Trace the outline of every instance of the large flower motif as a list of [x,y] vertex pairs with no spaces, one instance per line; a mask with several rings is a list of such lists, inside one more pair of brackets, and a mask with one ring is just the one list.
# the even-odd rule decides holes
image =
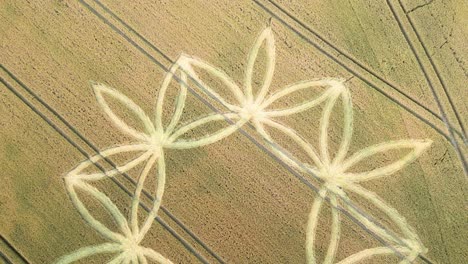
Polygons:
[[[223,71],[198,58],[182,54],[180,62],[180,66],[183,71],[188,74],[190,78],[208,94],[234,114],[237,114],[240,119],[250,121],[259,130],[263,129],[263,125],[269,125],[274,122],[274,118],[287,116],[305,111],[323,102],[331,96],[339,92],[343,87],[343,79],[326,78],[304,81],[290,85],[274,93],[270,93],[275,64],[275,42],[273,33],[270,27],[266,27],[257,38],[250,52],[245,73],[245,78],[242,88]],[[296,92],[307,89],[318,89],[322,88],[321,93],[315,98],[306,98],[302,101],[297,103],[292,103],[291,107],[279,109],[275,109],[271,107],[274,103],[291,95]],[[264,50],[266,54],[266,67],[263,81],[260,87],[256,93],[253,85],[254,67],[258,59],[261,47],[265,47]],[[211,78],[216,80],[221,83],[228,89],[228,94],[233,98],[223,98],[217,90],[221,90],[218,86],[216,90],[211,87],[200,77],[199,71],[201,70],[209,74]]]
[[[328,97],[320,122],[319,151],[303,139],[293,130],[271,120],[267,121],[269,125],[282,131],[296,142],[310,157],[314,165],[306,164],[294,161],[295,168],[319,178],[323,184],[310,212],[306,235],[306,250],[308,263],[317,263],[314,250],[315,236],[319,215],[324,199],[329,199],[332,206],[332,226],[330,243],[323,263],[333,263],[338,245],[340,234],[340,213],[336,208],[340,206],[345,209],[364,226],[386,241],[393,249],[389,247],[381,247],[363,250],[339,262],[340,263],[356,263],[376,255],[391,254],[397,252],[404,257],[403,263],[414,260],[418,255],[426,250],[417,235],[401,215],[396,210],[386,203],[376,194],[362,187],[361,183],[370,180],[390,175],[400,170],[420,156],[431,144],[432,140],[400,140],[387,142],[368,147],[348,157],[348,152],[351,142],[353,127],[353,112],[350,91],[343,86]],[[384,213],[398,227],[400,235],[381,226],[372,219],[367,217],[353,205],[351,200],[346,196],[347,191],[362,197]],[[393,162],[382,167],[373,168],[364,172],[350,172],[350,168],[369,157],[389,151],[400,149],[410,149],[409,153]],[[342,140],[336,153],[330,154],[328,129],[334,106],[340,97],[342,101],[344,122]],[[272,137],[261,127],[258,131],[267,139]],[[284,155],[288,162],[295,159]]]
[[[351,97],[342,79],[330,78],[300,82],[286,87],[272,94],[269,93],[275,66],[275,44],[272,30],[268,27],[257,38],[249,55],[242,89],[225,73],[200,59],[186,55],[181,56],[181,69],[211,96],[243,120],[252,122],[257,132],[270,143],[270,149],[285,162],[304,172],[310,173],[320,178],[324,184],[312,207],[308,224],[306,245],[308,262],[315,263],[314,246],[316,225],[323,199],[329,199],[332,205],[336,207],[342,204],[352,215],[373,232],[391,244],[393,248],[385,247],[364,250],[345,259],[341,263],[355,263],[375,255],[392,253],[396,250],[405,257],[405,261],[414,259],[417,255],[425,250],[415,232],[397,212],[374,193],[363,188],[359,183],[392,174],[417,158],[430,144],[431,140],[406,140],[392,141],[369,147],[347,157],[352,135],[353,118]],[[307,110],[326,101],[320,125],[320,148],[318,152],[293,129],[279,122],[274,118],[287,116]],[[346,194],[347,190],[363,197],[382,211],[395,223],[403,234],[404,239],[391,234],[383,227],[366,217],[354,207]],[[354,165],[368,157],[391,150],[409,148],[411,153],[386,166],[361,173],[352,173],[347,171]],[[344,113],[343,139],[337,152],[333,157],[330,156],[328,144],[328,129],[333,108],[338,98],[342,98]],[[315,167],[297,161],[293,154],[287,152],[276,142],[268,131],[267,127],[275,129],[291,139],[311,158]],[[321,89],[321,95],[284,109],[270,109],[273,102],[305,89]],[[331,240],[324,263],[333,263],[338,245],[340,229],[340,216],[338,210],[333,210]],[[266,56],[266,68],[263,82],[257,93],[253,91],[253,74],[259,51],[264,45]],[[211,78],[216,79],[226,87],[232,96],[231,100],[226,99],[204,82],[198,73],[199,69],[207,72]]]
[[[118,254],[110,263],[136,263],[136,259],[146,264],[147,258],[163,263],[171,262],[152,249],[142,247],[140,244],[152,225],[160,207],[163,195],[166,177],[165,173],[164,148],[185,149],[198,147],[213,143],[228,136],[234,132],[247,121],[239,119],[237,114],[211,114],[188,123],[179,125],[187,95],[187,76],[184,72],[179,70],[179,65],[183,65],[182,61],[178,60],[167,73],[160,89],[156,105],[156,114],[153,122],[138,105],[126,96],[114,89],[98,83],[92,84],[98,103],[117,128],[131,137],[136,142],[105,150],[83,162],[65,176],[65,182],[67,190],[73,203],[86,222],[100,234],[111,242],[104,244],[83,248],[60,259],[57,263],[69,263],[95,254],[107,252],[114,252]],[[136,188],[132,198],[129,219],[125,218],[114,203],[103,193],[90,184],[107,177],[113,177],[128,171],[145,162],[146,163],[138,179]],[[151,169],[156,164],[157,166],[157,178],[156,197],[150,212],[143,223],[139,224],[138,211],[142,189]],[[77,189],[92,197],[106,209],[120,228],[120,234],[112,231],[90,213],[78,195]],[[233,124],[228,124],[223,128],[215,132],[196,139],[182,139],[183,135],[192,130],[226,118],[226,117],[240,120]],[[179,80],[180,88],[175,103],[175,107],[168,125],[163,125],[163,108],[164,100],[169,84],[175,79]],[[88,172],[90,167],[101,160],[124,154],[136,157],[113,169],[102,172]],[[143,131],[132,126],[112,110],[107,98],[111,98],[127,108],[127,112],[132,113],[143,128]]]

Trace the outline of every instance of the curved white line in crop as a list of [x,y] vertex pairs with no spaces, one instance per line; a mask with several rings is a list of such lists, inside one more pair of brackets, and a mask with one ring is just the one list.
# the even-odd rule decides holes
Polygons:
[[[165,186],[166,173],[164,155],[164,148],[181,149],[195,148],[217,142],[232,134],[248,122],[252,122],[257,132],[267,140],[277,144],[268,131],[269,127],[274,128],[289,138],[310,157],[311,163],[298,164],[296,159],[271,146],[271,150],[286,163],[300,170],[307,167],[325,183],[311,207],[306,233],[306,254],[308,263],[317,263],[315,251],[316,231],[324,198],[329,198],[332,206],[331,237],[323,263],[334,263],[340,239],[340,215],[337,208],[340,203],[367,228],[379,235],[406,257],[404,261],[411,261],[425,250],[417,235],[400,214],[372,192],[363,188],[359,183],[395,173],[420,156],[431,144],[431,140],[402,140],[383,143],[366,148],[348,157],[353,128],[353,113],[351,96],[342,79],[327,78],[296,83],[272,94],[270,89],[275,67],[275,42],[272,29],[268,27],[261,32],[250,51],[242,89],[223,71],[197,58],[182,54],[167,73],[161,86],[156,104],[154,123],[139,106],[124,94],[103,84],[93,83],[93,88],[99,105],[118,129],[131,136],[136,142],[131,144],[108,149],[80,164],[65,177],[66,186],[73,203],[85,221],[94,229],[111,242],[95,246],[85,247],[59,259],[57,263],[69,263],[95,254],[115,252],[116,256],[108,263],[146,263],[151,260],[161,263],[172,263],[153,249],[145,248],[139,245],[151,227],[161,205]],[[147,162],[138,179],[135,191],[131,201],[129,220],[124,217],[112,200],[88,183],[129,171],[143,162]],[[185,124],[180,124],[186,102],[188,77],[204,87],[209,94],[229,109],[228,113],[214,113]],[[320,123],[319,151],[315,149],[293,129],[280,123],[273,118],[287,116],[308,110],[325,102]],[[387,215],[400,229],[402,236],[396,239],[380,227],[349,206],[350,201],[346,194],[347,191],[361,196]],[[411,150],[409,154],[385,166],[358,173],[351,173],[347,170],[364,159],[379,153],[402,148]],[[156,197],[150,212],[143,223],[139,223],[138,212],[140,197],[151,168],[157,164],[157,180]],[[103,205],[117,223],[121,233],[113,232],[91,214],[76,192],[77,187]],[[335,103],[342,100],[344,121],[342,139],[337,153],[330,153],[328,132]],[[102,159],[125,153],[142,153],[123,165],[109,171],[93,173],[84,173],[85,169]],[[176,73],[180,73],[180,88],[176,100],[175,109],[169,124],[165,127],[162,117],[167,90]],[[259,50],[263,45],[267,54],[266,71],[262,85],[258,92],[254,93],[252,86],[253,71]],[[315,89],[320,92],[317,97],[298,102],[292,102],[291,107],[280,109],[270,109],[272,104],[294,93],[306,89]],[[213,133],[195,139],[181,139],[183,135],[192,130],[226,119],[237,121]],[[117,100],[138,118],[145,130],[141,131],[131,125],[114,112],[106,97]],[[227,87],[236,102],[223,98],[215,89],[206,85],[196,72],[202,69]],[[361,250],[338,263],[353,263],[379,255],[393,253],[392,249],[383,247]],[[401,245],[398,241],[405,241],[407,245]]]

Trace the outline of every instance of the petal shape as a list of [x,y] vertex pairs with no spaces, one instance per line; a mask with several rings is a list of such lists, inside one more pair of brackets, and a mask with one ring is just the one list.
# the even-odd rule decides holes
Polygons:
[[351,181],[356,182],[366,181],[372,179],[392,174],[401,169],[416,159],[432,144],[432,140],[418,140],[413,139],[409,140],[400,140],[387,142],[368,147],[354,154],[343,163],[341,167],[342,171],[345,171],[357,163],[368,157],[394,149],[398,149],[407,148],[411,150],[408,154],[388,165],[378,168],[374,168],[370,171],[358,173],[347,173]]
[[[258,133],[266,140],[270,143],[270,149],[276,153],[283,161],[297,169],[308,173],[310,169],[313,174],[317,175],[318,171],[322,168],[322,164],[316,151],[311,144],[310,144],[304,139],[294,130],[280,123],[270,119],[265,118],[260,121],[254,119],[254,125]],[[272,136],[267,127],[273,128],[292,140],[293,144],[284,144],[280,145],[275,142],[280,142],[276,137]],[[309,166],[307,161],[301,161],[296,151],[290,151],[293,146],[304,152],[306,156],[314,161],[315,166]]]
[[[353,120],[351,96],[349,90],[345,87],[343,83],[337,84],[324,109],[323,112],[320,124],[320,145],[321,159],[325,166],[329,166],[333,163],[334,164],[339,164],[346,155],[348,151],[352,136],[352,126]],[[341,97],[343,105],[343,117],[344,123],[341,142],[338,151],[333,159],[329,152],[329,137],[328,133],[330,121],[330,117],[332,113],[336,101]]]
[[[138,145],[131,145],[118,147],[107,150],[83,162],[65,177],[67,185],[72,196],[72,200],[79,210],[82,215],[84,215],[88,222],[92,222],[93,227],[98,229],[102,232],[113,232],[106,228],[91,216],[77,195],[74,189],[77,186],[82,187],[85,181],[96,181],[106,177],[112,177],[118,174],[124,173],[137,166],[143,162],[147,161],[138,179],[132,200],[130,212],[130,224],[133,235],[139,233],[138,218],[138,211],[140,203],[140,197],[144,187],[144,184],[151,169],[157,160],[158,162],[158,181],[155,204],[157,204],[153,210],[156,214],[159,208],[165,184],[165,167],[162,149],[156,152],[149,146],[142,143]],[[133,159],[124,165],[108,171],[87,174],[83,172],[86,168],[102,159],[125,152],[138,152],[144,151],[144,153]],[[93,189],[93,194],[98,195],[98,198],[102,196]],[[127,226],[127,222],[119,218]],[[89,187],[84,190],[89,192]],[[121,217],[118,214],[114,217]]]
[[[122,214],[114,203],[103,193],[96,188],[86,183],[82,180],[78,180],[67,177],[65,182],[67,190],[73,203],[85,221],[100,234],[106,238],[117,243],[121,243],[127,237],[131,237],[131,232],[126,219]],[[94,199],[100,203],[113,218],[124,235],[112,231],[99,221],[93,217],[81,200],[76,192],[76,189],[80,189],[89,195]]]
[[[134,145],[127,145],[111,148],[101,152],[98,154],[82,162],[74,169],[68,173],[65,177],[68,181],[77,180],[95,181],[107,177],[112,177],[118,174],[124,173],[138,165],[148,159],[154,152],[149,145],[145,144],[136,144]],[[91,166],[96,164],[103,159],[107,159],[119,154],[128,153],[132,152],[143,152],[143,154],[137,156],[137,158],[131,160],[124,164],[113,169],[107,171],[103,171],[92,173],[85,173],[84,171]]]
[[[99,104],[104,111],[111,119],[118,128],[129,135],[139,140],[144,141],[148,140],[155,131],[155,128],[149,117],[145,114],[143,110],[130,99],[126,96],[118,91],[103,84],[93,82],[92,86]],[[135,116],[139,118],[145,129],[145,132],[138,131],[123,120],[111,109],[104,95],[110,96],[112,98],[118,101],[127,107]]]
[[[239,111],[239,105],[243,105],[245,103],[245,99],[244,95],[238,86],[227,74],[213,66],[202,60],[197,58],[186,55],[182,55],[180,62],[181,68],[187,75],[189,80],[194,82],[197,88],[201,89],[207,95],[220,103],[231,111]],[[229,99],[224,98],[217,92],[199,77],[197,73],[198,68],[199,69],[203,70],[210,75],[210,77],[222,83],[232,94],[237,101],[236,103],[232,103],[228,101]],[[220,90],[221,88],[215,89]]]
[[84,247],[68,255],[62,257],[55,262],[55,264],[68,264],[93,255],[103,253],[108,253],[117,252],[121,251],[122,247],[120,244],[114,243],[103,243],[105,244],[96,245],[92,246]]
[[245,77],[244,90],[248,103],[253,102],[253,97],[252,80],[253,76],[254,66],[258,56],[258,53],[262,45],[265,44],[265,49],[267,57],[266,60],[266,68],[263,82],[261,88],[256,96],[255,103],[258,104],[262,102],[266,94],[267,94],[273,78],[275,63],[275,42],[271,27],[266,27],[257,38],[249,54]]
[[340,236],[340,218],[339,211],[335,209],[337,207],[337,199],[335,195],[327,192],[329,191],[325,188],[322,188],[319,192],[312,206],[309,216],[306,234],[306,249],[307,263],[317,263],[314,250],[315,237],[318,221],[320,214],[321,207],[324,199],[328,196],[330,199],[331,204],[334,208],[332,208],[332,220],[331,235],[329,244],[325,258],[323,262],[325,264],[330,264],[334,261],[338,247],[339,240]]
[[[145,144],[136,144],[117,147],[106,150],[98,154],[83,162],[65,176],[65,183],[73,203],[83,217],[94,229],[107,238],[113,241],[119,242],[125,237],[132,236],[126,218],[120,212],[113,202],[104,194],[86,182],[101,180],[106,177],[112,177],[118,174],[125,173],[145,161],[150,160],[146,165],[145,170],[142,174],[147,174],[149,169],[153,164],[158,155],[154,150],[150,150],[151,147]],[[112,216],[124,235],[117,234],[106,227],[99,221],[94,218],[83,203],[76,192],[76,189],[80,189],[104,206],[104,207]],[[119,154],[127,154],[134,152],[144,152],[135,158],[128,161],[123,165],[107,171],[91,172],[84,172],[87,168],[103,159],[109,158]],[[144,181],[146,176],[140,178],[137,184],[137,188],[136,195],[141,189]],[[133,203],[139,203],[139,194],[133,198]]]
[[153,205],[148,215],[139,232],[135,233],[135,240],[139,243],[141,242],[150,228],[154,224],[154,219],[157,215],[162,202],[162,198],[164,193],[166,177],[166,168],[165,164],[164,153],[161,153],[158,159],[158,168],[157,187],[156,191],[155,200],[153,201]]
[[323,92],[318,96],[314,98],[305,98],[301,97],[302,102],[292,102],[293,106],[283,109],[275,109],[267,110],[265,114],[266,116],[271,117],[286,116],[302,112],[307,110],[321,103],[331,96],[331,95],[335,94],[337,89],[341,89],[340,86],[342,85],[340,79],[335,79],[327,78],[329,79],[314,80],[306,81],[294,84],[286,87],[277,92],[269,97],[261,104],[261,108],[265,109],[269,107],[273,104],[286,98],[294,93],[309,89],[318,89],[322,88]]
[[138,219],[138,212],[140,205],[140,199],[144,186],[144,184],[149,173],[154,164],[163,154],[159,153],[160,154],[151,156],[143,169],[138,179],[135,191],[132,200],[130,212],[130,225],[133,234],[137,234],[139,232]]
[[[168,138],[167,143],[165,147],[169,148],[178,149],[185,149],[198,147],[214,143],[230,135],[235,132],[246,123],[248,122],[248,120],[240,119],[239,115],[231,113],[221,114],[216,113],[205,117],[203,117],[184,125],[180,127]],[[213,122],[218,122],[220,121],[224,122],[227,126],[211,134],[206,135],[200,138],[194,139],[181,139],[180,137],[185,134],[196,129],[200,129],[200,127],[207,127],[207,128],[213,124]]]
[[[184,70],[181,70],[181,68],[186,61],[182,55],[171,67],[165,76],[158,95],[157,104],[156,102],[155,121],[156,127],[158,132],[161,133],[165,130],[167,133],[171,133],[174,128],[178,123],[181,117],[184,108],[187,95],[187,91],[188,85],[187,75]],[[177,96],[175,99],[175,107],[174,112],[168,125],[166,129],[163,128],[163,114],[164,102],[166,98],[168,89],[171,81],[175,81],[179,83],[180,88]],[[176,76],[177,71],[180,73],[180,77]]]

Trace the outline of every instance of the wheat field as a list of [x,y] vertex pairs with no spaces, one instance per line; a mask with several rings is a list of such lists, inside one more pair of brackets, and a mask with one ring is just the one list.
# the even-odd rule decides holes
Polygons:
[[0,263],[210,263],[466,263],[468,259],[467,161],[468,85],[467,59],[468,51],[468,4],[460,0],[407,0],[351,1],[257,0],[224,1],[4,0],[0,1],[1,68],[0,123]]

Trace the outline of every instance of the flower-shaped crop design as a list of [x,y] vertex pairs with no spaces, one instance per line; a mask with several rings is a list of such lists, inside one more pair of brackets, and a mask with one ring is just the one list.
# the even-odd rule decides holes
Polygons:
[[[184,72],[180,72],[180,89],[175,102],[175,107],[171,120],[167,126],[163,126],[163,105],[168,87],[182,63],[179,61],[174,64],[166,75],[160,89],[156,105],[155,117],[152,121],[142,109],[126,96],[114,89],[98,83],[92,83],[97,100],[100,106],[117,128],[134,139],[134,143],[111,148],[101,152],[80,164],[65,176],[65,184],[73,203],[86,222],[100,234],[111,242],[84,248],[59,259],[58,263],[69,263],[98,253],[109,252],[119,253],[111,263],[132,262],[138,260],[146,264],[146,258],[162,263],[169,263],[171,262],[152,249],[141,247],[140,244],[152,225],[160,207],[163,196],[166,176],[165,172],[164,149],[185,149],[199,147],[216,142],[233,133],[247,121],[242,121],[227,126],[214,133],[195,139],[186,140],[181,138],[187,132],[225,118],[224,114],[213,114],[202,117],[187,124],[179,125],[185,104],[187,93],[187,76]],[[146,163],[138,179],[136,188],[132,198],[129,219],[125,218],[114,203],[102,192],[89,184],[107,177],[112,177],[126,172],[145,162]],[[157,164],[157,184],[155,200],[150,212],[142,224],[138,223],[138,210],[143,187],[151,168]],[[121,233],[112,231],[90,213],[75,190],[80,190],[94,198],[98,202],[108,211],[118,225]],[[91,173],[86,172],[89,167],[103,159],[109,158],[121,154],[131,154],[137,156],[123,165],[107,171]],[[125,106],[137,119],[144,131],[140,131],[121,118],[116,112],[112,110],[107,98],[111,98]]]
[[[211,96],[227,108],[231,114],[238,114],[234,118],[252,122],[255,127],[259,130],[263,130],[263,125],[271,125],[276,126],[275,117],[283,117],[302,112],[307,110],[319,104],[338,92],[344,87],[341,79],[327,78],[319,80],[314,80],[304,81],[290,85],[274,93],[270,92],[271,85],[275,66],[275,45],[274,36],[270,27],[262,31],[256,40],[248,57],[247,68],[245,71],[245,79],[242,88],[225,73],[206,62],[200,59],[186,55],[182,55],[180,61],[182,69]],[[291,107],[279,109],[271,109],[271,105],[280,100],[286,98],[296,92],[307,89],[316,89],[319,87],[325,87],[322,92],[317,98],[309,99],[304,99],[303,102],[295,103]],[[266,61],[266,66],[263,83],[256,94],[254,94],[253,83],[254,67],[258,58],[259,50],[265,45]],[[200,68],[209,74],[211,78],[216,79],[226,87],[231,93],[236,102],[231,102],[223,97],[211,87],[204,82],[197,72]]]
[[[416,234],[400,214],[374,193],[363,188],[359,183],[393,174],[416,159],[431,144],[431,140],[407,140],[391,141],[366,148],[348,157],[348,151],[351,141],[353,126],[353,118],[351,96],[342,79],[330,78],[300,82],[286,87],[273,94],[269,94],[275,65],[275,44],[272,30],[268,27],[257,38],[249,55],[243,88],[242,90],[227,74],[202,60],[183,54],[180,60],[184,62],[181,67],[213,97],[240,118],[252,122],[257,132],[270,143],[270,149],[284,161],[297,169],[318,177],[324,183],[310,213],[306,239],[307,259],[309,263],[317,263],[314,252],[315,232],[321,206],[326,197],[335,208],[341,203],[362,224],[382,238],[394,248],[383,247],[364,250],[347,258],[339,263],[355,263],[376,255],[391,254],[395,251],[404,256],[403,262],[412,261],[425,250]],[[293,129],[282,124],[273,118],[284,117],[307,110],[322,103],[326,104],[322,114],[319,139],[320,147],[318,152]],[[352,192],[363,197],[387,215],[399,228],[404,238],[396,236],[364,215],[354,207],[345,192]],[[410,149],[409,154],[386,166],[372,169],[368,172],[352,173],[348,171],[354,165],[371,156],[397,149]],[[332,157],[329,152],[328,132],[332,111],[339,98],[342,98],[344,120],[343,139],[337,152]],[[266,127],[276,129],[291,139],[303,149],[314,165],[298,162],[298,159],[282,150],[281,146],[271,136]],[[321,89],[318,97],[303,102],[286,109],[269,109],[271,104],[280,99],[303,89]],[[333,263],[339,240],[340,228],[340,215],[338,210],[334,209],[332,213],[332,228],[331,241],[323,263]],[[253,93],[253,71],[261,46],[265,46],[266,60],[266,68],[263,82],[257,93]],[[197,73],[197,69],[204,70],[228,88],[237,102],[230,102],[205,83]]]
[[[426,251],[417,235],[404,219],[396,210],[386,203],[376,194],[362,187],[360,183],[393,174],[420,156],[431,144],[432,140],[414,140],[416,139],[390,141],[365,148],[348,157],[348,152],[351,141],[353,129],[353,114],[351,96],[349,90],[342,88],[327,99],[320,122],[319,151],[290,129],[284,131],[299,144],[312,160],[313,165],[293,163],[297,169],[319,178],[323,184],[310,212],[306,235],[306,250],[308,263],[317,263],[314,248],[317,225],[320,212],[324,199],[329,199],[332,206],[332,216],[331,239],[323,263],[333,263],[338,245],[340,234],[340,214],[337,208],[340,204],[346,210],[363,225],[384,240],[394,248],[380,247],[364,250],[346,258],[338,263],[356,263],[377,255],[392,254],[396,251],[404,257],[401,263],[407,263],[412,261],[421,253]],[[362,197],[384,213],[398,228],[400,232],[392,232],[378,224],[355,207],[347,196],[347,192],[351,192]],[[330,118],[336,103],[341,97],[343,108],[344,123],[343,127],[342,140],[336,153],[332,156],[329,150],[329,131]],[[371,169],[364,172],[349,172],[350,168],[367,158],[393,150],[409,149],[409,153],[387,165]],[[264,131],[259,131],[266,139],[271,136]]]
[[[392,254],[395,250],[405,257],[403,263],[412,261],[419,254],[426,250],[415,232],[398,212],[374,193],[361,186],[363,182],[393,174],[416,159],[431,144],[431,140],[399,140],[379,144],[348,155],[353,129],[353,112],[350,92],[345,86],[343,80],[330,78],[306,81],[290,85],[274,93],[270,92],[275,66],[275,43],[272,30],[268,26],[257,38],[249,55],[242,89],[224,72],[199,59],[182,54],[166,74],[158,94],[154,119],[150,118],[141,108],[125,95],[103,84],[93,83],[93,88],[99,105],[118,129],[132,138],[134,142],[105,150],[83,162],[65,176],[66,188],[74,205],[85,221],[109,242],[82,248],[59,259],[57,263],[69,263],[100,253],[115,253],[114,258],[108,263],[145,263],[152,261],[163,263],[172,263],[153,249],[143,247],[141,243],[150,229],[161,205],[165,186],[166,174],[164,155],[165,149],[190,149],[214,143],[234,133],[247,122],[251,122],[259,134],[270,143],[269,148],[285,162],[298,170],[318,177],[323,184],[310,212],[306,235],[306,254],[308,263],[316,263],[315,244],[318,220],[323,202],[327,198],[332,204],[331,238],[323,263],[334,263],[340,238],[340,213],[337,207],[341,206],[363,225],[388,243],[392,247],[380,247],[363,250],[346,258],[338,263],[355,263],[377,255]],[[144,164],[131,201],[129,216],[125,217],[108,196],[92,185],[96,181],[128,172],[140,164]],[[213,113],[185,124],[180,124],[186,102],[189,78],[229,110],[223,113]],[[326,104],[321,115],[318,151],[293,129],[274,119],[300,113],[322,103]],[[408,154],[390,164],[363,172],[350,172],[351,168],[365,159],[374,155],[397,149],[410,149]],[[359,195],[381,211],[398,227],[399,231],[392,233],[356,208],[348,197],[349,193]],[[344,123],[342,140],[336,153],[330,154],[329,133],[330,120],[335,104],[342,99]],[[150,211],[141,224],[138,215],[141,194],[153,166],[157,166],[157,185],[155,189],[156,196]],[[119,229],[118,233],[112,230],[92,215],[78,194],[77,190],[87,194],[100,204],[112,216]],[[284,152],[273,139],[268,128],[276,129],[304,150],[312,162],[298,162],[294,154]],[[306,99],[287,108],[272,109],[271,105],[281,99],[287,98],[296,92],[308,89],[319,90],[319,95],[311,99]],[[175,78],[180,83],[173,112],[168,125],[163,122],[164,104],[168,87]],[[89,172],[90,167],[99,161],[121,154],[131,155],[135,157],[113,169],[101,172]],[[192,139],[183,139],[182,136],[193,130],[224,119],[235,120],[235,122],[224,122],[226,126],[211,134]],[[256,93],[253,88],[254,67],[260,50],[264,45],[266,56],[266,67],[263,82]],[[201,78],[198,70],[203,70],[229,90],[235,100],[223,98],[213,87],[209,87]],[[132,114],[143,129],[138,129],[112,109],[109,99],[119,102]]]

